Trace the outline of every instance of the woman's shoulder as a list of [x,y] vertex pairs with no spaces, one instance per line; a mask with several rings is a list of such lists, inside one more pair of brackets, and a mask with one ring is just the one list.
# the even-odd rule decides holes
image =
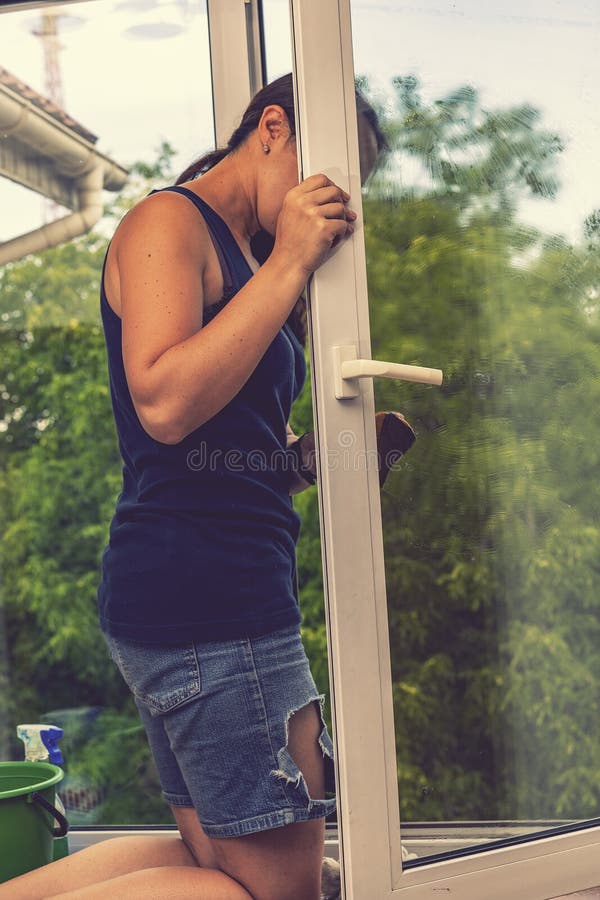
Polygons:
[[115,245],[114,249],[117,256],[142,243],[146,246],[159,245],[163,247],[173,246],[180,250],[188,250],[197,262],[201,262],[207,253],[210,239],[204,219],[188,198],[177,192],[169,190],[158,190],[139,199],[127,212],[120,221],[113,235],[111,243]]
[[178,191],[160,189],[152,192],[137,200],[121,219],[115,232],[115,236],[119,233],[123,234],[128,228],[153,225],[164,226],[171,224],[175,226],[185,220],[197,226],[198,230],[202,229],[203,223],[202,218],[188,198]]
[[107,294],[112,296],[115,311],[120,312],[121,276],[125,268],[139,270],[146,267],[144,262],[154,253],[165,260],[167,266],[179,267],[186,262],[202,275],[205,292],[212,302],[215,291],[221,297],[222,284],[213,284],[216,269],[216,282],[220,271],[218,261],[213,260],[214,250],[211,238],[203,217],[188,197],[172,190],[159,190],[139,199],[121,219],[112,237],[107,257],[105,280]]

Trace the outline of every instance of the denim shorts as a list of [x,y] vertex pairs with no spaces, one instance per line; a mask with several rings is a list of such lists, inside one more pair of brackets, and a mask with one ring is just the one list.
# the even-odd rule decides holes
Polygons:
[[[336,808],[332,742],[323,719],[323,694],[319,694],[312,676],[297,624],[262,636],[232,640],[159,645],[136,642],[104,634],[110,653],[134,696],[143,721],[165,799],[173,806],[194,808],[205,834],[215,838],[233,837],[330,815]],[[319,701],[321,732],[318,740],[325,764],[326,798],[311,799],[303,776],[286,748],[289,716],[315,699]]]

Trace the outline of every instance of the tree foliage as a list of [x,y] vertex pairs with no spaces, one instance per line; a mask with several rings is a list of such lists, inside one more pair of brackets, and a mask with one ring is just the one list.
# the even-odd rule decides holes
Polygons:
[[[110,400],[105,347],[99,311],[100,276],[108,238],[97,230],[77,240],[10,264],[0,271],[0,427],[0,529],[3,537],[0,553],[0,612],[4,657],[0,673],[4,686],[0,708],[0,747],[5,755],[17,756],[23,750],[15,743],[14,726],[18,721],[38,721],[56,709],[55,724],[73,721],[67,711],[76,707],[106,709],[99,719],[91,717],[87,739],[66,740],[68,777],[101,788],[105,799],[99,810],[106,821],[166,822],[170,818],[158,799],[158,785],[135,707],[110,660],[97,624],[96,595],[101,554],[108,537],[108,527],[121,485],[121,466]],[[158,182],[170,179],[171,148],[165,144],[158,150],[156,163],[134,165],[128,187],[106,210],[100,226],[113,225]],[[138,795],[140,777],[146,771],[156,791]]]
[[399,780],[403,818],[579,818],[596,815],[600,797],[593,773],[598,771],[599,667],[594,649],[600,637],[598,550],[600,546],[597,445],[593,415],[599,400],[598,248],[593,238],[593,215],[586,222],[587,243],[571,246],[559,236],[539,233],[518,223],[519,202],[524,194],[553,196],[559,185],[552,163],[563,142],[542,128],[538,111],[521,107],[484,113],[472,88],[461,89],[425,108],[414,79],[396,79],[397,115],[391,129],[398,160],[416,154],[430,174],[430,182],[397,195],[380,175],[365,210],[373,353],[376,357],[443,367],[446,376],[443,388],[399,388],[389,382],[376,386],[377,408],[402,408],[418,431],[418,441],[382,495],[395,705]]

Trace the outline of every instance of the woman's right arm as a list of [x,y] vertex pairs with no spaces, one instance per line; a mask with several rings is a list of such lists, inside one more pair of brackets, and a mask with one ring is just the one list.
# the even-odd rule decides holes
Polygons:
[[120,285],[123,358],[128,385],[136,411],[145,430],[158,441],[174,445],[222,409],[241,390],[286,319],[312,271],[327,257],[334,237],[341,238],[352,231],[343,202],[336,199],[341,190],[322,176],[312,176],[288,193],[280,216],[273,254],[208,325],[202,327],[203,277],[209,250],[208,232],[197,224],[198,212],[187,199],[169,192],[153,195],[133,208],[121,224],[116,250]]

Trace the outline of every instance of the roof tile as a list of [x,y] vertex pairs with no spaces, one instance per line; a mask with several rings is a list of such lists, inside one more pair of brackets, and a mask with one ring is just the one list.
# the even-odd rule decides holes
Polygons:
[[98,137],[75,120],[66,112],[49,99],[36,91],[0,65],[0,84],[17,94],[45,112],[69,129],[91,143],[96,144]]

